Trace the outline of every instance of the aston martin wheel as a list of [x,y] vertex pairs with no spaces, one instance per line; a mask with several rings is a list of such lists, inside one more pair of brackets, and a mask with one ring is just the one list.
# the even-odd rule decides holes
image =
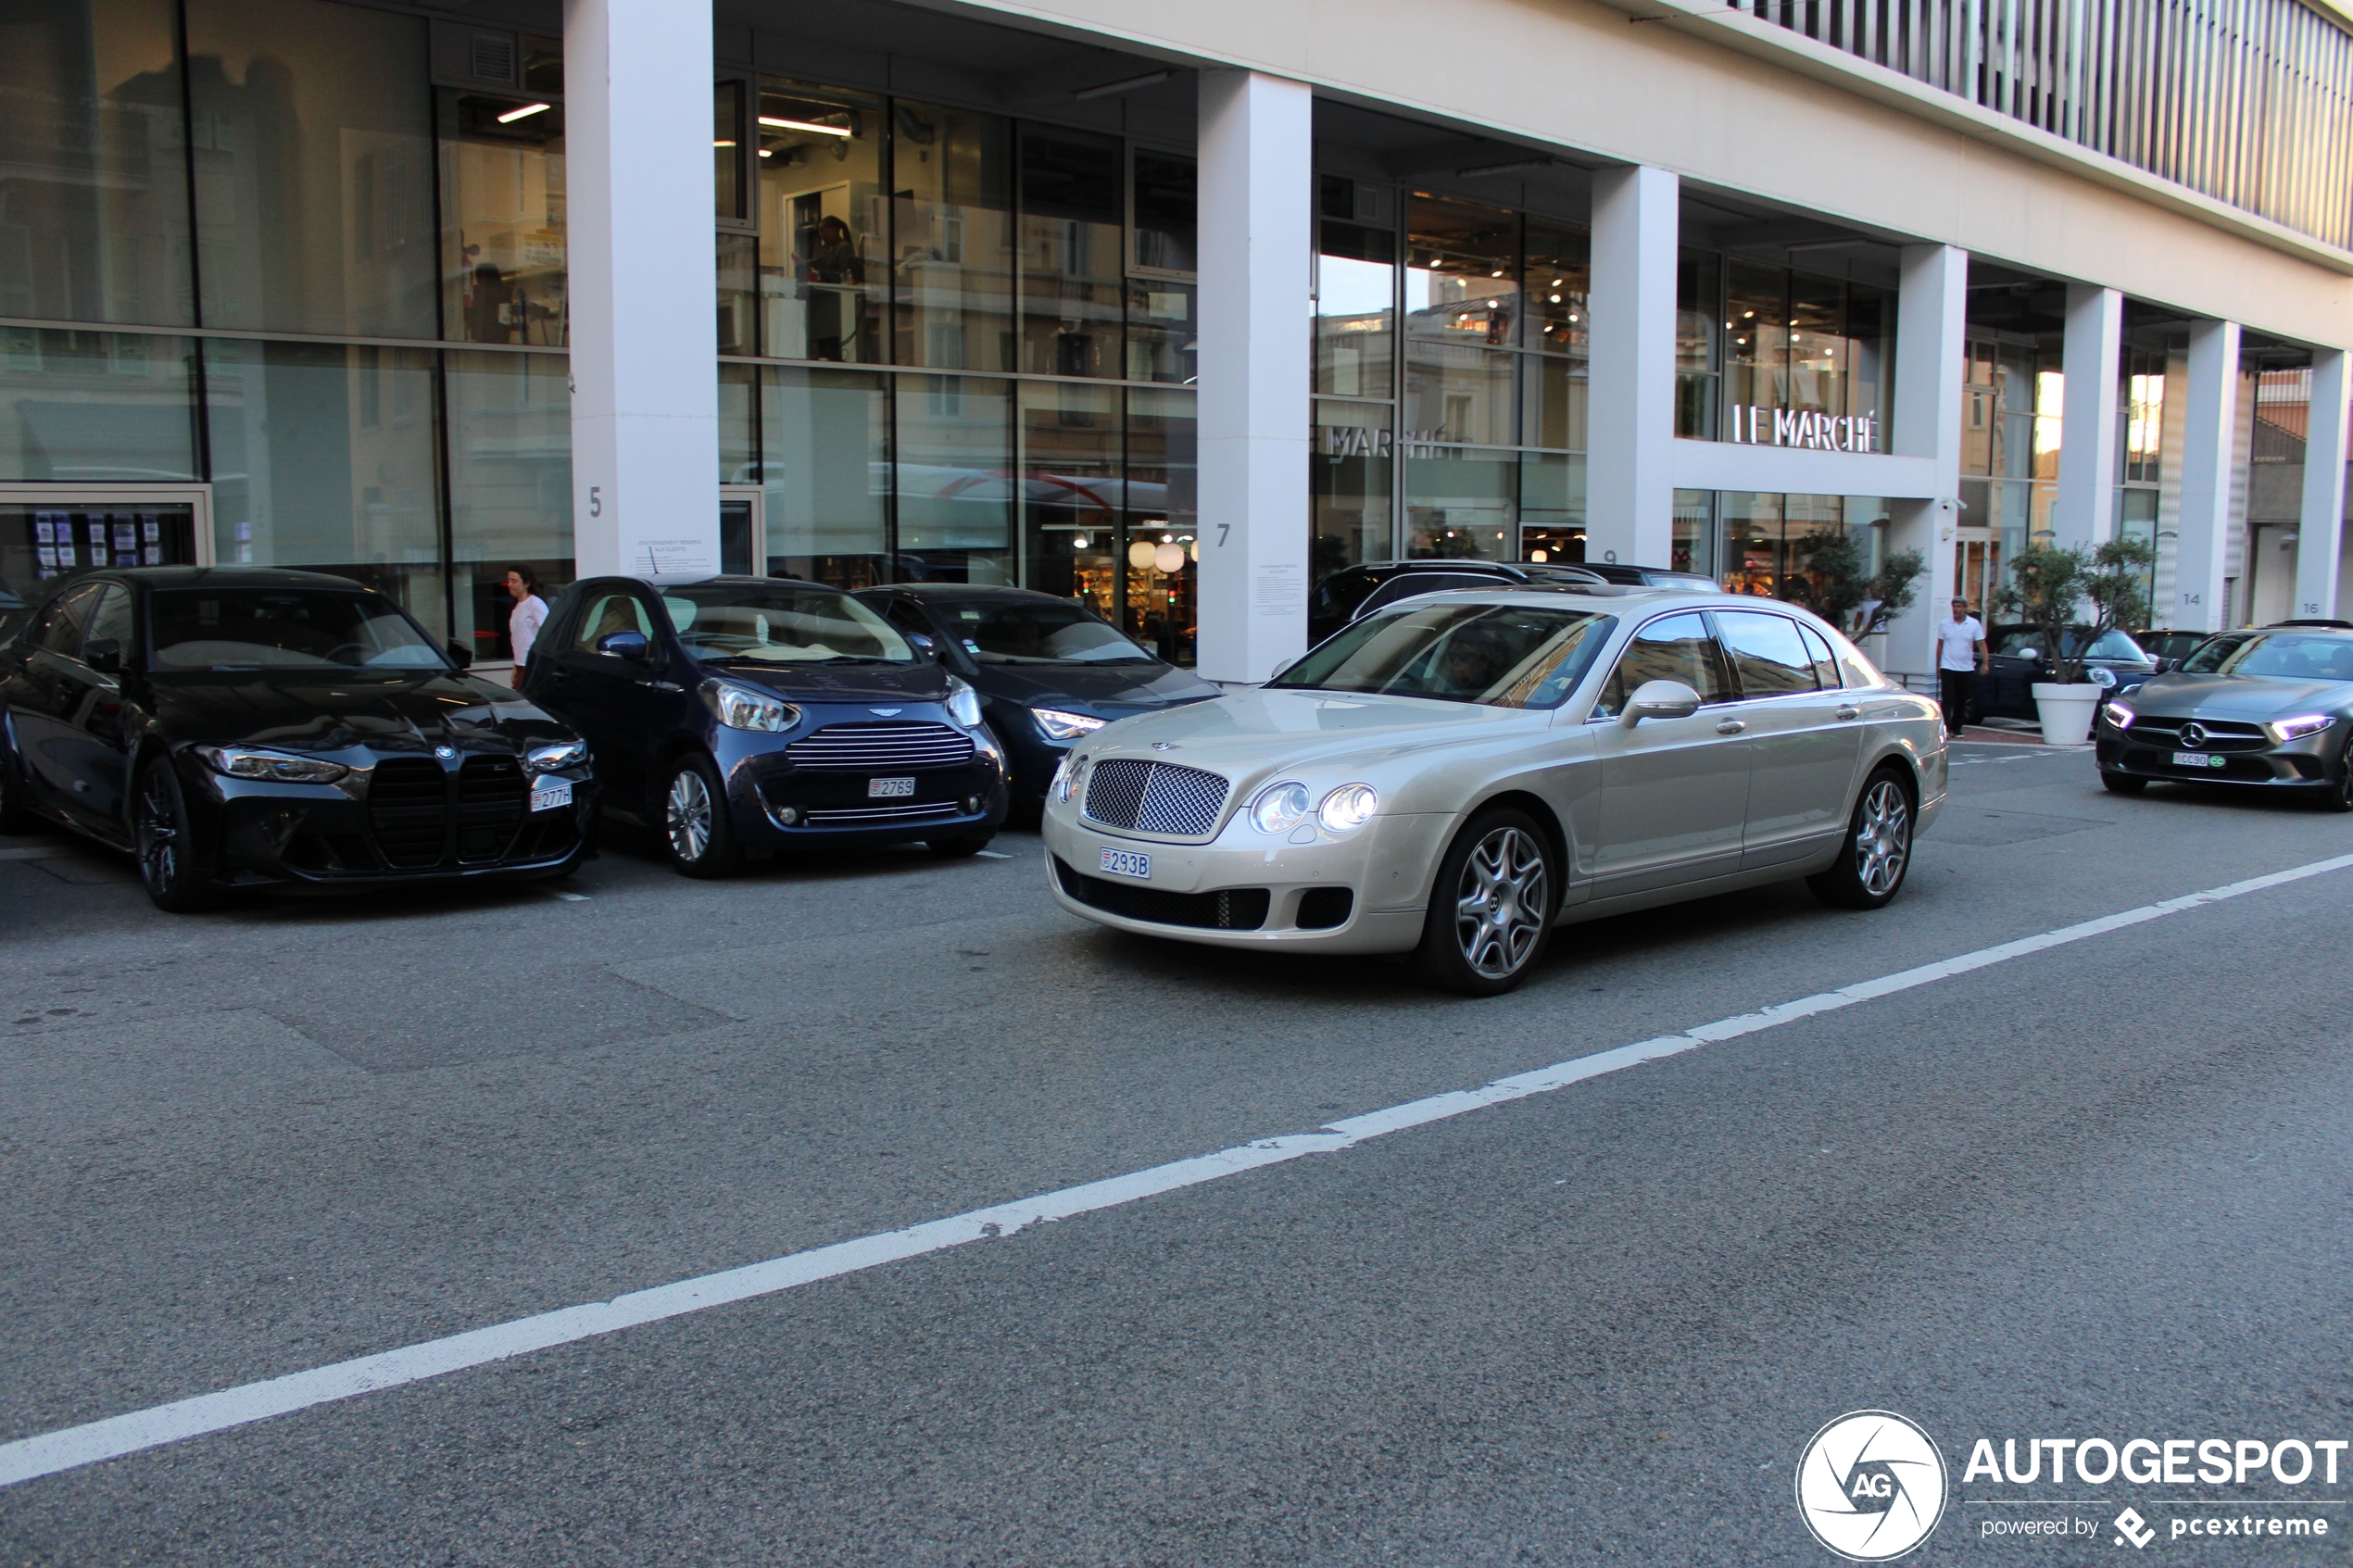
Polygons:
[[1556,901],[1559,878],[1549,837],[1530,816],[1507,807],[1479,812],[1458,834],[1441,861],[1417,958],[1431,982],[1466,996],[1496,996],[1515,988],[1538,961],[1545,947]]
[[153,904],[168,912],[189,912],[207,906],[208,890],[199,867],[186,805],[177,776],[167,758],[151,758],[138,776],[133,803],[134,845],[141,881]]
[[716,878],[732,874],[742,863],[742,849],[731,829],[724,791],[711,762],[698,755],[681,759],[673,767],[663,794],[662,828],[664,843],[674,869],[691,877]]
[[1915,811],[1908,784],[1894,768],[1881,768],[1869,776],[1856,804],[1838,859],[1828,869],[1806,879],[1809,888],[1826,904],[1856,909],[1879,909],[1895,897],[1907,873],[1912,847]]

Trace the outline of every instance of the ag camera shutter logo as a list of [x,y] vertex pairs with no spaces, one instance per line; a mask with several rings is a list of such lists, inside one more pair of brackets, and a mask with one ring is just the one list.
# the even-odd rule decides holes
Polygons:
[[1821,1428],[1807,1444],[1798,1464],[1794,1492],[1801,1514],[1815,1537],[1832,1553],[1853,1562],[1876,1562],[1899,1558],[1928,1538],[1940,1521],[1947,1500],[1948,1478],[1940,1451],[1921,1427],[1892,1411],[1864,1410],[1843,1415]]

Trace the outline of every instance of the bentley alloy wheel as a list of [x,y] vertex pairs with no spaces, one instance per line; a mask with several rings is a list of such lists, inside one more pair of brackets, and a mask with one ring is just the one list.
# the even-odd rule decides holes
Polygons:
[[1881,767],[1868,778],[1851,816],[1849,827],[1837,859],[1829,868],[1807,878],[1808,886],[1820,900],[1837,907],[1874,910],[1890,902],[1900,889],[1908,869],[1914,822],[1912,797],[1905,782],[1891,767]]
[[1515,987],[1533,966],[1545,943],[1553,915],[1555,874],[1549,840],[1535,822],[1519,809],[1499,809],[1478,814],[1459,834],[1441,861],[1424,935],[1421,961],[1429,977],[1448,988],[1473,996],[1497,995]]

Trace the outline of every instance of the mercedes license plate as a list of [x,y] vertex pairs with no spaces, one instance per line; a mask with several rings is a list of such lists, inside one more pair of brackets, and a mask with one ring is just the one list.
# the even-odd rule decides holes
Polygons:
[[2221,756],[2199,752],[2176,751],[2172,756],[2173,764],[2177,766],[2202,769],[2213,769],[2224,766],[2224,759]]
[[911,798],[914,792],[915,779],[912,776],[869,778],[867,798]]
[[567,807],[573,803],[573,783],[567,779],[543,778],[535,782],[530,797],[530,809],[535,812]]
[[1150,854],[1105,847],[1101,850],[1100,868],[1102,873],[1140,880],[1150,880],[1152,859]]

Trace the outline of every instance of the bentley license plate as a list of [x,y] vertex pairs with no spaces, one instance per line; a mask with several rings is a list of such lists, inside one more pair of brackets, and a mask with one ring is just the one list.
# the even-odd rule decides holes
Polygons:
[[2221,756],[2199,752],[2187,752],[2178,751],[2172,754],[2173,764],[2177,766],[2202,769],[2213,769],[2222,767],[2225,759]]
[[1151,854],[1108,848],[1101,849],[1100,870],[1106,874],[1148,881],[1151,877]]
[[869,778],[868,798],[911,798],[914,792],[915,779],[912,776]]
[[567,807],[573,803],[573,782],[561,779],[543,778],[535,782],[530,797],[530,809],[535,812]]

